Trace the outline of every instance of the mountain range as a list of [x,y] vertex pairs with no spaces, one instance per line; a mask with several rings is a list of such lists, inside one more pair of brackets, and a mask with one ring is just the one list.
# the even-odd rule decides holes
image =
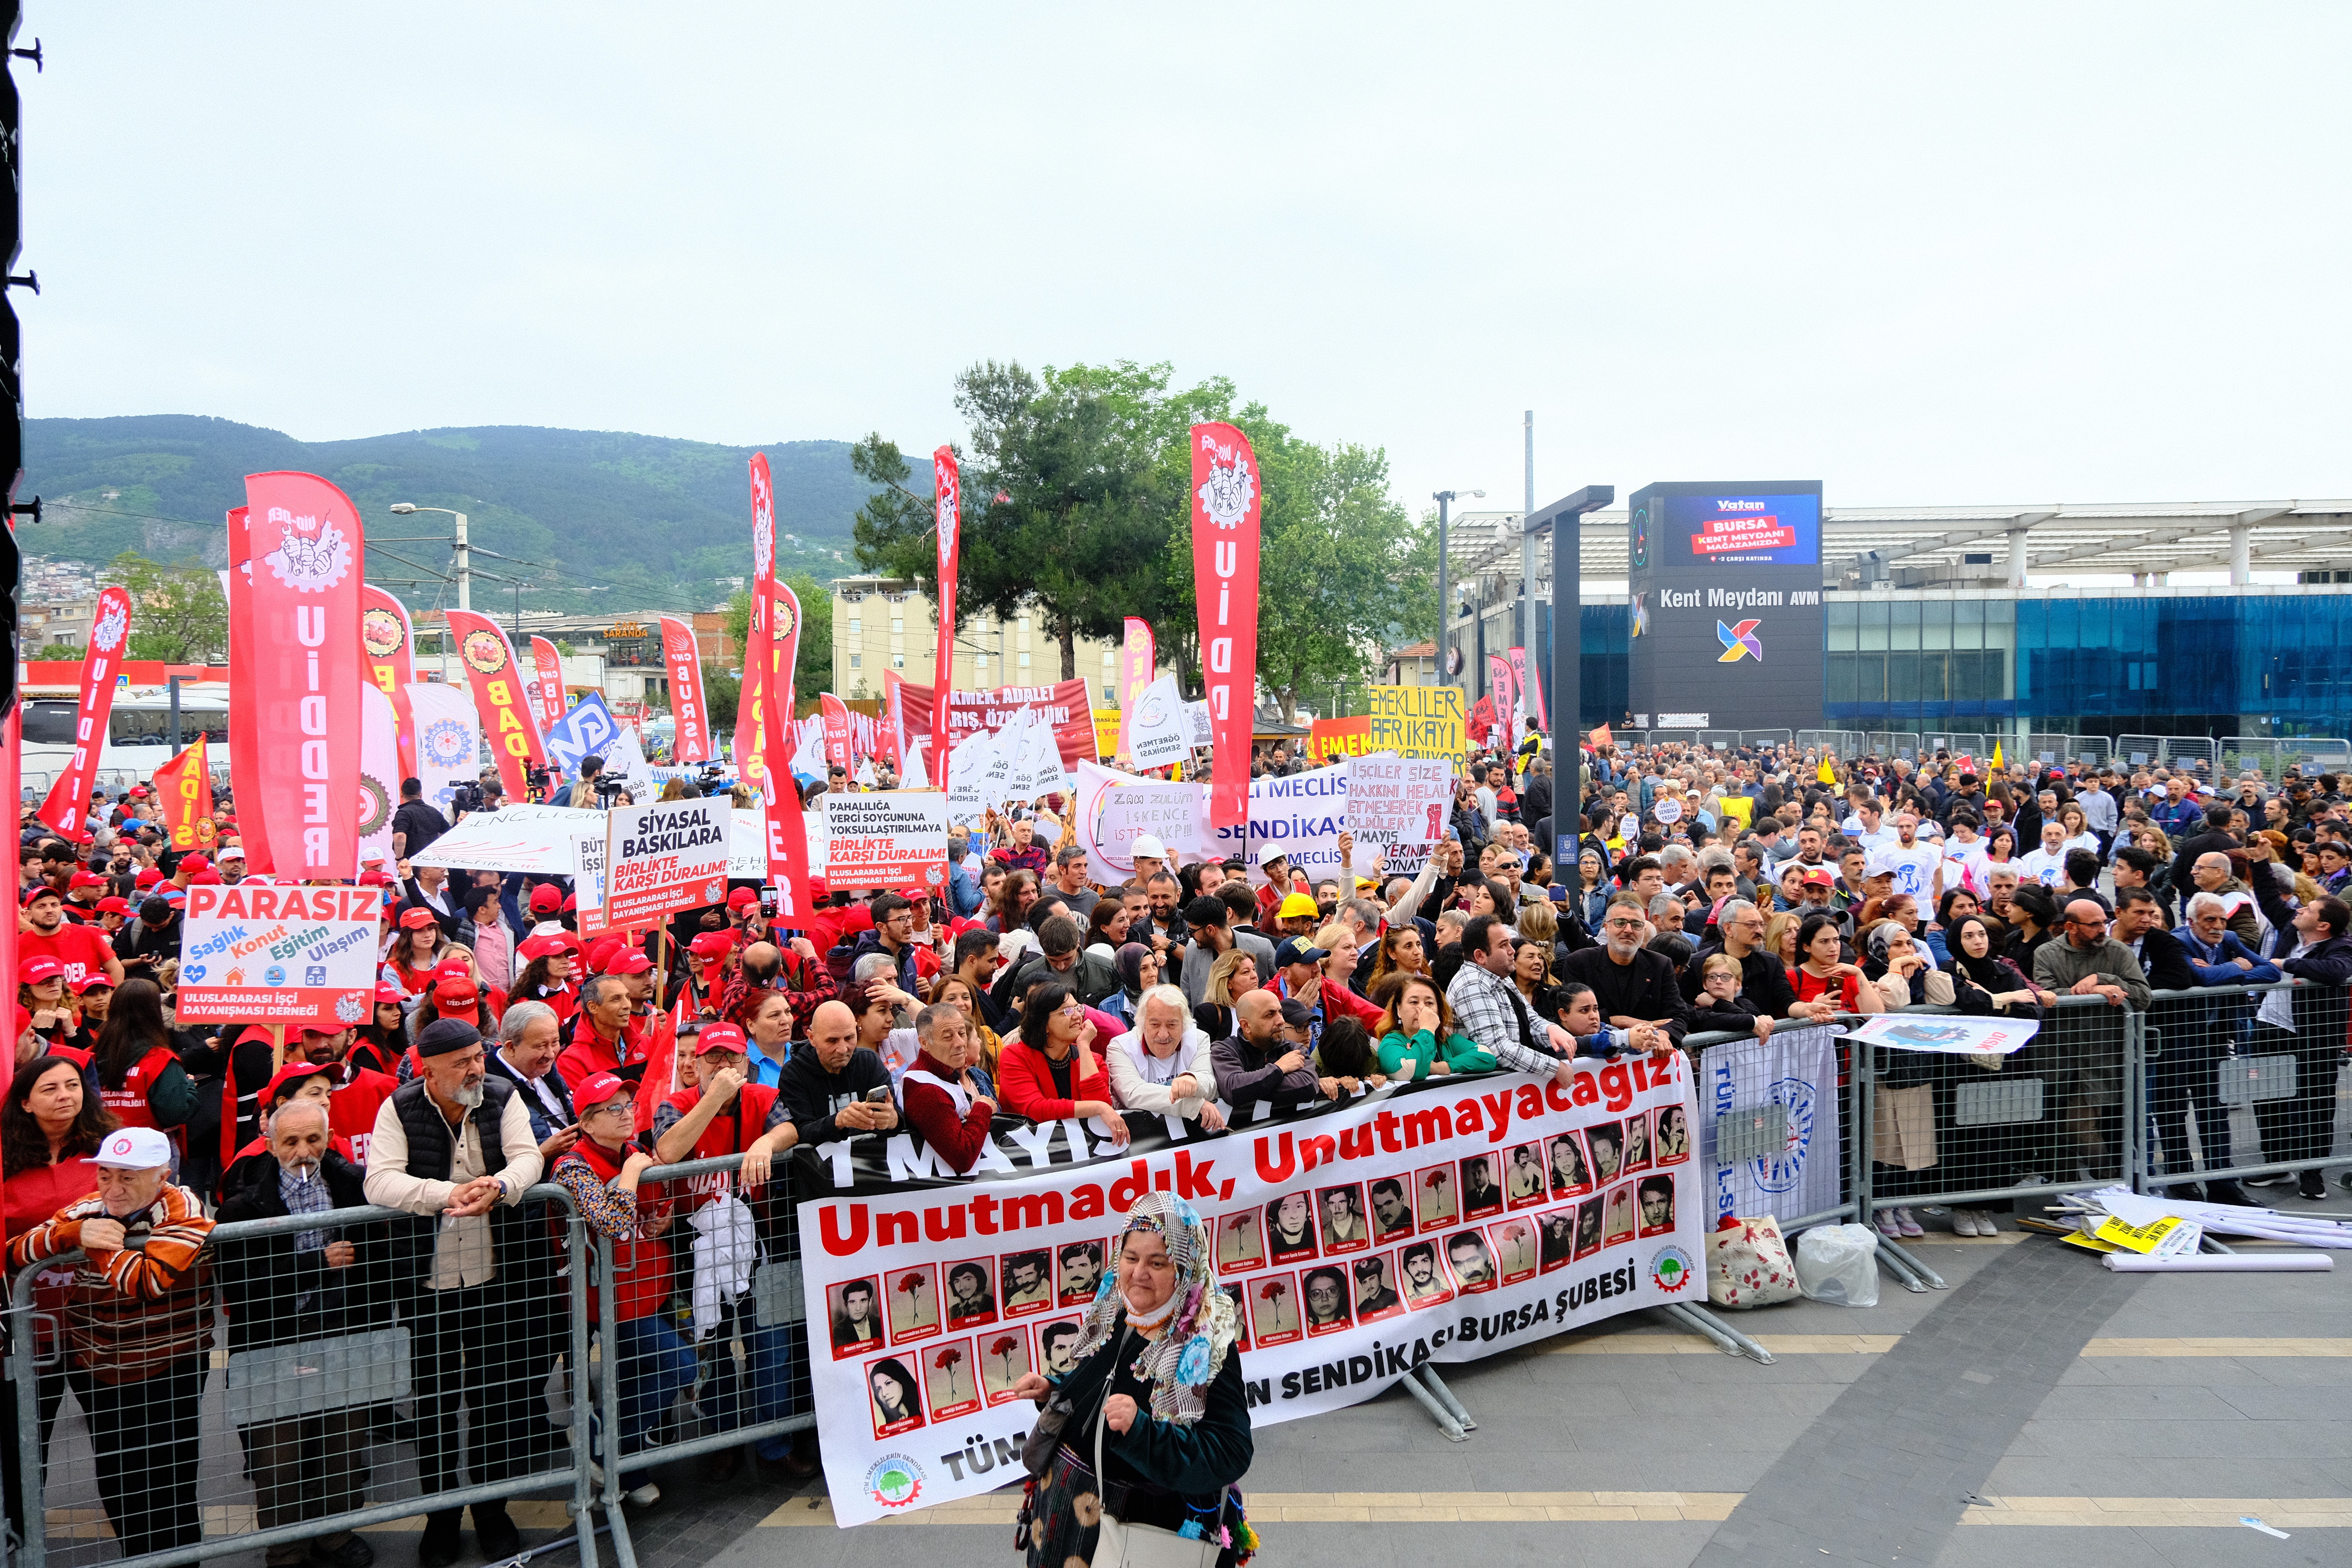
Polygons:
[[397,590],[417,606],[449,602],[446,586],[430,579],[448,570],[450,519],[436,512],[391,513],[396,500],[467,513],[478,605],[504,601],[518,580],[534,608],[710,607],[751,568],[748,458],[765,450],[775,479],[779,568],[827,580],[856,570],[850,546],[853,517],[870,491],[849,467],[850,442],[810,439],[742,447],[634,434],[522,426],[451,427],[331,441],[302,441],[276,430],[198,415],[28,419],[21,501],[41,497],[42,521],[19,519],[19,546],[28,553],[102,563],[128,548],[153,560],[226,563],[223,512],[244,502],[245,474],[294,468],[333,479],[359,507],[371,543],[371,580],[421,579]]

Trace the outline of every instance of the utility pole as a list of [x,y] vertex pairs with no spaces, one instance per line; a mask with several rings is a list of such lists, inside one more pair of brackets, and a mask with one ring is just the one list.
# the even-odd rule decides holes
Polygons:
[[[1535,596],[1537,576],[1534,520],[1536,505],[1534,475],[1533,410],[1529,409],[1523,416],[1525,482],[1521,531],[1521,545],[1518,644],[1525,651],[1525,666],[1532,679],[1540,685],[1547,681],[1548,672],[1541,669]],[[1524,700],[1529,719],[1536,718],[1538,704],[1531,700]],[[1509,735],[1510,746],[1515,749],[1522,736]],[[1559,625],[1555,607],[1555,628]]]
[[[1585,513],[1613,503],[1614,487],[1592,484],[1547,507],[1543,520],[1552,530],[1552,595],[1554,632],[1549,672],[1549,713],[1557,799],[1578,800],[1580,737],[1580,520]],[[1573,812],[1555,816],[1554,865],[1575,865],[1579,828]]]
[[[1465,492],[1446,490],[1433,493],[1438,504],[1438,564],[1437,569],[1438,613],[1435,646],[1436,658],[1436,685],[1453,685],[1448,661],[1451,609],[1448,551],[1448,519],[1450,503]],[[1483,499],[1485,494],[1482,489],[1465,492],[1472,497]]]

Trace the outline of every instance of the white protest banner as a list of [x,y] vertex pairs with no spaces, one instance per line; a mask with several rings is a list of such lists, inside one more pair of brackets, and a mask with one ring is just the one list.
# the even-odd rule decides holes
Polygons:
[[945,792],[929,790],[901,790],[820,796],[828,841],[828,857],[823,873],[835,889],[922,887],[936,891],[944,886],[949,824]]
[[1216,854],[1221,858],[1238,853],[1247,865],[1253,883],[1265,881],[1258,860],[1268,845],[1281,848],[1292,870],[1305,872],[1310,880],[1344,876],[1337,838],[1347,824],[1349,765],[1343,763],[1281,777],[1263,777],[1249,782],[1249,818],[1245,841],[1232,828],[1218,830]]
[[572,836],[576,828],[605,829],[605,815],[542,805],[507,805],[494,812],[469,814],[424,850],[410,857],[413,865],[486,870],[499,873],[551,876],[572,876],[576,866]]
[[2040,1024],[2031,1020],[2013,1020],[2000,1016],[1909,1016],[1884,1013],[1847,1030],[1849,1038],[1900,1049],[1958,1055],[2011,1054],[2035,1037]]
[[244,884],[227,886],[196,884],[187,889],[176,1016],[184,1023],[259,1023],[295,1029],[312,1023],[335,1031],[365,1023],[372,1016],[382,897],[377,889],[340,886],[297,888]]
[[[650,802],[658,797],[662,785],[661,771],[655,770],[648,762],[635,728],[620,726],[609,742],[604,757],[604,772],[625,779],[634,801]],[[693,770],[688,770],[686,776],[694,777]]]
[[1191,724],[1175,674],[1171,673],[1157,678],[1139,693],[1126,718],[1125,728],[1129,755],[1134,768],[1142,772],[1186,761],[1191,743]]
[[1769,1041],[1741,1040],[1703,1048],[1694,1075],[1697,1081],[1698,1149],[1712,1169],[1706,1223],[1709,1228],[1722,1216],[1795,1218],[1832,1210],[1840,1205],[1840,1094],[1835,1027],[1776,1027]]
[[573,888],[577,934],[586,939],[614,929],[605,917],[605,888],[604,858],[608,849],[609,824],[592,816],[583,826],[573,829],[575,867]]
[[636,926],[679,910],[723,902],[730,859],[731,807],[724,796],[665,802],[612,810],[607,857],[606,919],[612,926]]
[[1115,887],[1136,875],[1132,849],[1135,839],[1147,835],[1160,838],[1173,866],[1204,858],[1209,838],[1202,787],[1197,784],[1149,780],[1082,760],[1076,773],[1076,826],[1079,844],[1087,853],[1090,879]]
[[1346,824],[1354,840],[1354,874],[1369,877],[1377,864],[1386,875],[1418,876],[1435,843],[1444,837],[1453,795],[1451,763],[1442,759],[1408,759],[1388,752],[1348,759],[1340,764],[1348,773]]
[[1254,1426],[1324,1414],[1372,1398],[1423,1362],[1460,1363],[1520,1348],[1623,1311],[1705,1298],[1703,1240],[1708,1207],[1688,1135],[1691,1089],[1678,1057],[1652,1077],[1645,1058],[1577,1072],[1570,1083],[1499,1074],[1412,1084],[1205,1138],[1159,1117],[1129,1117],[1128,1149],[1075,1121],[1005,1131],[982,1147],[972,1180],[955,1180],[911,1132],[852,1135],[793,1157],[818,1430],[835,1521],[846,1527],[992,1490],[1013,1474],[1036,1408],[1011,1390],[1025,1373],[1066,1370],[1127,1210],[1146,1191],[1171,1191],[1210,1224],[1220,1282],[1240,1315],[1239,1366]]
[[987,810],[996,803],[988,794],[986,776],[996,755],[996,743],[991,733],[983,732],[970,736],[953,748],[948,758],[948,794],[950,822],[975,828],[982,826]]

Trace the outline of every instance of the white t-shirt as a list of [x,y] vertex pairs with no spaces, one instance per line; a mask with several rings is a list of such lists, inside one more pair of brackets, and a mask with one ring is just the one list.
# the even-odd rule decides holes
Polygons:
[[1842,825],[1841,831],[1869,852],[1893,848],[1897,846],[1898,837],[1895,828],[1882,818],[1880,827],[1874,832],[1865,831],[1857,816],[1848,816]]
[[[1989,847],[1986,840],[1981,837],[1964,844],[1956,836],[1944,844],[1943,853],[1947,860],[1958,868],[1961,885],[1981,899],[1990,887],[1984,868],[1989,863]],[[1948,875],[1948,891],[1951,881]]]
[[2063,879],[2065,852],[2063,847],[2054,853],[2038,848],[2018,858],[2015,863],[2021,879],[2030,879],[2048,887],[2057,887]]
[[1930,899],[1937,869],[1944,858],[1943,852],[1933,845],[1916,841],[1908,849],[1897,845],[1881,851],[1883,859],[1892,867],[1895,878],[1893,892],[1908,895],[1925,903]]

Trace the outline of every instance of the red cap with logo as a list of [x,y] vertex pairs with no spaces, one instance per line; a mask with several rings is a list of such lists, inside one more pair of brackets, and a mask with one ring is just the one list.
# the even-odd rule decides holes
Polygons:
[[46,954],[36,954],[26,959],[20,964],[19,974],[20,984],[36,984],[62,976],[64,973],[64,966],[58,959]]
[[727,905],[730,910],[749,908],[758,905],[760,896],[758,890],[751,888],[738,888],[728,897]]
[[470,1011],[479,1005],[479,992],[470,977],[461,974],[438,980],[433,990],[433,998],[436,1005],[443,1010]]
[[583,1113],[604,1104],[616,1097],[633,1094],[633,1084],[613,1072],[599,1071],[589,1076],[572,1089],[572,1098],[575,1111]]
[[722,959],[735,949],[735,937],[731,931],[707,931],[696,936],[688,948],[694,956],[708,961]]
[[601,972],[607,974],[620,976],[632,976],[650,973],[652,963],[641,950],[627,948],[610,958]]
[[748,1055],[748,1046],[743,1031],[735,1026],[723,1023],[713,1023],[704,1026],[695,1040],[694,1054],[698,1057],[722,1050],[740,1055]]
[[433,910],[423,906],[413,906],[402,911],[397,923],[402,929],[414,931],[426,929],[437,924],[437,918]]

